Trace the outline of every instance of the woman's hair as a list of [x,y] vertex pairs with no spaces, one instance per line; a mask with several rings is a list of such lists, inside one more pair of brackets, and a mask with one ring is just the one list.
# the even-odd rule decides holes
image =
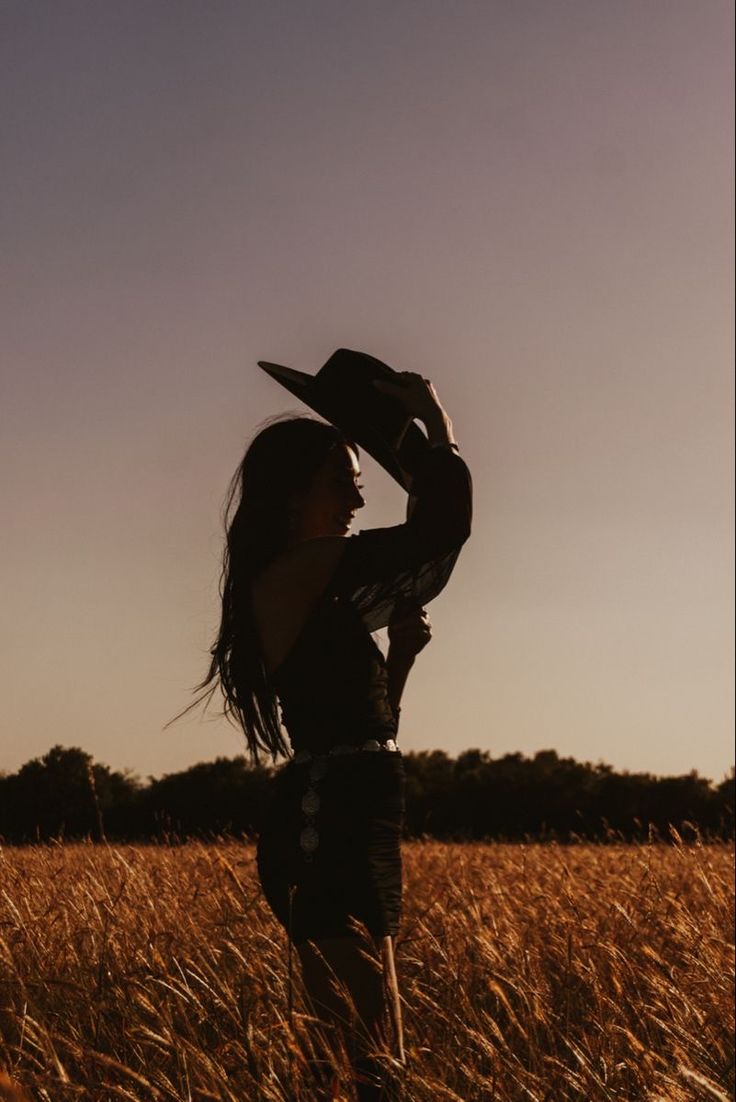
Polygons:
[[258,764],[262,751],[273,757],[289,754],[281,727],[275,693],[267,678],[252,607],[251,588],[254,577],[288,544],[291,499],[311,486],[317,472],[337,445],[347,445],[357,452],[357,446],[332,425],[309,417],[288,415],[271,421],[255,435],[230,483],[226,497],[223,516],[227,532],[220,583],[221,619],[218,635],[210,651],[211,661],[206,677],[194,690],[201,693],[185,712],[205,700],[209,703],[219,684],[224,700],[223,713],[243,728],[251,758]]

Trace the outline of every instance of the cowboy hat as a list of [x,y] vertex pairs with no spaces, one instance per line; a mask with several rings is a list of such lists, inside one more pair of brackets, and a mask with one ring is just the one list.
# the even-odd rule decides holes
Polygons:
[[413,470],[428,447],[427,439],[400,402],[394,398],[380,392],[372,385],[374,380],[400,381],[395,371],[379,360],[365,353],[346,349],[337,349],[314,376],[295,369],[259,360],[257,365],[318,414],[338,428],[367,452],[406,490],[410,490]]

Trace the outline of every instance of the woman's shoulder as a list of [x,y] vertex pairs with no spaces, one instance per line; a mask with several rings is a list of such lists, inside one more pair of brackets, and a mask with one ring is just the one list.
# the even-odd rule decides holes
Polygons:
[[294,644],[306,622],[327,589],[347,544],[349,537],[329,536],[303,541],[283,551],[265,567],[252,583],[252,595],[253,609],[266,665],[270,671],[277,669]]
[[348,537],[330,536],[304,541],[282,552],[264,568],[252,583],[252,604],[262,649],[269,672],[277,669],[294,644],[306,622],[326,591],[348,542]]
[[342,557],[350,537],[340,536],[324,536],[302,541],[280,552],[259,574],[253,581],[254,598],[261,594],[268,595],[298,591],[307,593],[325,588]]

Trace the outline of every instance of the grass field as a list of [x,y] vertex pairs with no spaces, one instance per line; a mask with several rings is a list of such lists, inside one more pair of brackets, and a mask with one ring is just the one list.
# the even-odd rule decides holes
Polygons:
[[[405,916],[397,950],[409,1062],[405,1097],[412,1102],[573,1102],[687,1102],[733,1098],[733,849],[729,846],[451,845],[430,842],[405,845]],[[252,846],[230,843],[173,847],[65,845],[0,849],[0,1066],[5,1073],[0,1099],[20,1098],[10,1083],[20,1083],[34,1100],[275,1102],[291,1097],[310,1099],[302,1084],[302,1055],[310,1022],[298,1002],[289,1026],[286,941],[258,891]]]

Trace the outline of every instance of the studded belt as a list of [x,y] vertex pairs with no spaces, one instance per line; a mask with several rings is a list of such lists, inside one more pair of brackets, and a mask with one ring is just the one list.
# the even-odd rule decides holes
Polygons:
[[387,751],[392,752],[398,752],[398,745],[394,739],[389,739],[382,742],[376,739],[369,739],[359,746],[345,744],[337,745],[331,748],[326,754],[316,755],[308,750],[299,751],[291,760],[294,764],[318,760],[328,757],[354,753],[362,751],[373,752]]
[[311,861],[319,845],[319,833],[315,824],[321,801],[317,786],[327,773],[329,759],[333,757],[361,752],[398,752],[399,748],[393,738],[382,742],[375,739],[369,739],[361,745],[338,745],[333,747],[325,754],[317,755],[308,750],[299,751],[290,761],[294,764],[310,763],[308,774],[308,786],[301,799],[301,809],[304,814],[305,822],[299,837],[299,844],[306,860]]

